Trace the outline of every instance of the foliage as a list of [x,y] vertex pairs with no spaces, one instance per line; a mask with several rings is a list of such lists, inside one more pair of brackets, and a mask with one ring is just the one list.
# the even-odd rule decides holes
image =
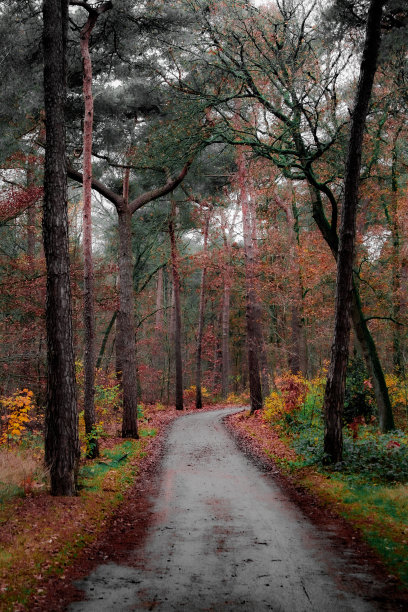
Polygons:
[[226,401],[227,404],[238,405],[248,405],[249,401],[249,392],[246,390],[240,393],[232,392],[228,394]]
[[30,412],[32,412],[35,406],[33,396],[33,392],[27,389],[14,392],[11,396],[1,398],[0,403],[3,409],[4,413],[1,418],[3,422],[3,430],[0,439],[0,443],[19,443],[26,429],[27,425],[30,421]]
[[275,380],[276,389],[265,399],[265,409],[263,415],[265,422],[272,422],[285,416],[286,420],[290,420],[294,413],[303,405],[308,388],[308,382],[299,374],[294,374],[287,372]]
[[392,405],[393,411],[397,426],[402,427],[405,422],[406,424],[408,417],[408,379],[394,374],[387,374],[385,377],[387,386],[389,391],[390,399]]
[[[322,412],[325,378],[320,375],[308,383],[300,376],[286,375],[277,381],[278,391],[273,391],[266,401],[263,416],[264,421],[289,435],[298,458],[290,463],[292,469],[310,465],[317,465],[322,470],[324,426]],[[381,434],[372,422],[365,423],[364,419],[359,420],[355,418],[344,430],[344,454],[343,461],[335,466],[335,471],[351,475],[364,481],[379,482],[408,482],[408,434],[398,430],[387,434]],[[352,372],[349,397],[351,403],[353,398],[361,398],[361,386],[364,382],[360,367],[356,367]],[[353,405],[362,407],[358,402]]]
[[374,404],[374,398],[372,390],[372,385],[368,379],[368,375],[362,357],[355,355],[350,360],[347,368],[346,377],[346,384],[344,405],[343,418],[344,422],[350,424],[357,418],[362,416],[367,422],[373,414]]
[[[195,401],[196,395],[196,385],[191,385],[189,388],[184,390],[184,398],[187,403],[190,403]],[[202,386],[201,389],[202,399],[206,401],[207,402],[209,402],[211,398],[211,394],[209,392],[206,387]]]

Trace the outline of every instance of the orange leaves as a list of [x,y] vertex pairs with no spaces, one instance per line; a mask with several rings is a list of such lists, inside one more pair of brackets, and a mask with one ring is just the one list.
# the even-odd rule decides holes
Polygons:
[[308,382],[299,374],[294,374],[287,372],[280,377],[276,379],[276,384],[277,390],[272,392],[265,400],[265,410],[262,416],[266,422],[270,422],[281,417],[285,413],[291,413],[299,409],[304,403],[308,389]]
[[4,222],[17,216],[36,203],[43,195],[43,187],[31,186],[27,188],[13,188],[5,193],[0,201],[0,221]]
[[0,443],[4,444],[11,442],[18,443],[21,439],[27,424],[31,419],[30,412],[34,407],[33,391],[26,389],[16,392],[10,396],[1,398],[0,403],[6,413],[1,418],[3,422],[3,431],[0,439]]

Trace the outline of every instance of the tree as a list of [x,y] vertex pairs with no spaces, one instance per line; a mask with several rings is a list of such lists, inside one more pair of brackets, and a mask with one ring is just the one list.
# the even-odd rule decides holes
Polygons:
[[[123,411],[122,438],[138,438],[137,421],[136,352],[134,314],[133,275],[131,227],[132,215],[146,204],[170,193],[183,181],[193,161],[190,158],[176,178],[169,177],[164,185],[141,194],[129,202],[129,174],[130,168],[125,168],[123,186],[123,195],[118,194],[95,178],[92,179],[92,187],[115,206],[118,216],[118,231],[119,245],[118,249],[120,298],[117,320],[117,350],[119,350],[122,373],[121,377],[123,389]],[[69,166],[68,175],[73,179],[82,183],[84,175]]]
[[89,48],[89,42],[92,31],[100,14],[112,8],[112,2],[105,2],[96,8],[79,0],[70,0],[70,5],[83,7],[88,12],[88,18],[81,31],[80,38],[80,43],[83,66],[84,121],[83,136],[83,241],[84,263],[84,401],[85,430],[87,438],[87,458],[94,458],[99,455],[98,440],[94,430],[96,424],[94,398],[95,366],[95,323],[94,300],[94,278],[92,252],[92,219],[91,215],[92,185],[92,149],[93,127],[92,64]]
[[327,378],[324,401],[325,424],[324,451],[329,462],[336,463],[342,460],[342,418],[349,345],[350,319],[353,296],[352,291],[354,252],[355,248],[356,222],[364,128],[377,66],[381,37],[381,22],[384,0],[371,0],[367,19],[366,36],[361,62],[360,76],[356,92],[351,124],[344,184],[344,199],[342,208],[339,245],[337,261],[337,272],[335,314],[335,323],[330,365]]
[[171,249],[171,260],[173,288],[174,314],[174,352],[176,377],[175,400],[176,410],[183,410],[183,369],[181,343],[181,313],[180,290],[180,280],[178,256],[175,229],[175,222],[177,210],[175,199],[171,200],[171,210],[168,224]]
[[73,496],[77,491],[77,478],[79,455],[78,418],[77,411],[73,346],[68,244],[67,193],[67,178],[65,154],[66,51],[68,16],[68,0],[44,0],[43,10],[44,86],[46,145],[44,176],[44,202],[43,229],[44,247],[47,266],[47,294],[46,313],[48,357],[45,450],[45,462],[51,472],[51,494]]
[[[339,178],[343,170],[338,163],[344,153],[345,131],[348,121],[341,103],[348,93],[347,88],[341,88],[340,81],[350,63],[352,52],[339,41],[332,41],[329,47],[317,34],[320,25],[315,22],[314,4],[306,5],[296,0],[279,4],[272,9],[258,8],[243,0],[215,7],[212,3],[210,10],[203,10],[203,3],[188,3],[200,27],[207,33],[192,49],[196,67],[201,66],[204,77],[200,79],[197,69],[190,80],[181,78],[183,54],[173,60],[180,76],[177,84],[181,93],[205,102],[211,110],[211,124],[201,135],[206,143],[223,142],[235,146],[249,146],[255,155],[269,159],[287,180],[306,181],[309,189],[313,218],[336,259],[338,252],[338,223],[340,196]],[[356,282],[353,287],[352,321],[357,340],[365,357],[374,388],[382,432],[391,428],[392,411],[384,375],[373,338],[369,331]],[[236,100],[241,100],[237,129]]]
[[204,259],[201,276],[199,299],[199,308],[198,321],[197,338],[196,361],[196,409],[202,409],[202,390],[201,386],[202,376],[202,346],[204,327],[205,292],[206,288],[207,263],[206,259],[207,255],[209,225],[213,206],[209,205],[205,215],[203,233],[203,255]]
[[247,351],[248,359],[248,368],[251,408],[251,412],[263,408],[263,400],[260,363],[261,345],[262,340],[260,326],[260,308],[255,289],[254,254],[249,206],[249,201],[250,197],[248,183],[248,176],[244,151],[240,150],[238,154],[238,173],[239,197],[242,210],[244,244],[245,264],[246,298]]

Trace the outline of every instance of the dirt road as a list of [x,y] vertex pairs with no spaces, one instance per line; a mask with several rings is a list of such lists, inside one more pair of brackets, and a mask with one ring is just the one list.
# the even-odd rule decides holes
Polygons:
[[222,417],[238,410],[234,408],[186,415],[173,423],[167,441],[158,496],[154,501],[154,517],[144,548],[135,550],[128,566],[109,563],[101,566],[78,586],[84,590],[86,601],[70,604],[70,612],[89,611],[155,610],[170,611],[261,611],[268,610],[291,612],[311,610],[321,612],[384,610],[384,605],[375,602],[381,588],[363,566],[359,566],[351,550],[336,550],[330,533],[316,529],[288,499],[269,474],[264,473],[239,451],[222,423]]

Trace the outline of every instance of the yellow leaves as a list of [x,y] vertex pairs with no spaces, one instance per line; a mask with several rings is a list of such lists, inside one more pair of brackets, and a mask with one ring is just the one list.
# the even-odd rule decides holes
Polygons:
[[0,443],[4,444],[11,441],[15,442],[19,442],[26,428],[26,424],[30,421],[29,413],[34,406],[33,398],[34,394],[31,390],[25,388],[21,391],[18,391],[8,397],[4,397],[0,398],[0,403],[6,414],[2,415],[1,420],[4,422],[2,434],[0,438]]

